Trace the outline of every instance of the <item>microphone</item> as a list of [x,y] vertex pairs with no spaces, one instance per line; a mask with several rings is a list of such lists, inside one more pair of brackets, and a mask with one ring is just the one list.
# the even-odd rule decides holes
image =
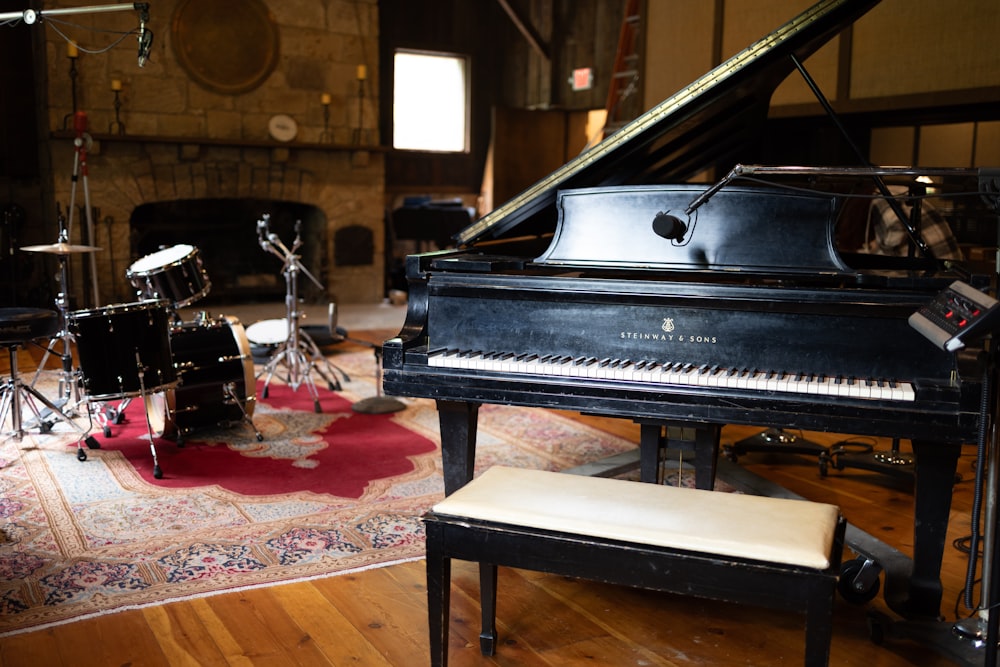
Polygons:
[[653,231],[659,236],[666,239],[678,241],[682,241],[688,229],[688,225],[678,217],[665,212],[658,212],[654,218],[652,225]]
[[148,3],[136,3],[134,7],[140,11],[140,18],[139,33],[137,38],[138,44],[138,66],[142,68],[149,57],[153,38],[152,31],[146,29],[146,23],[149,19],[148,11],[149,7]]

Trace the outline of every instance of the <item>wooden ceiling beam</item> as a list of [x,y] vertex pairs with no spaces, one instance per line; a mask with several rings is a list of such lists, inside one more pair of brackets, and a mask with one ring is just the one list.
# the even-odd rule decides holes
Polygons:
[[539,55],[547,61],[550,59],[548,46],[534,28],[529,21],[524,19],[520,14],[516,8],[512,6],[509,0],[497,0],[498,3],[509,17],[531,46]]

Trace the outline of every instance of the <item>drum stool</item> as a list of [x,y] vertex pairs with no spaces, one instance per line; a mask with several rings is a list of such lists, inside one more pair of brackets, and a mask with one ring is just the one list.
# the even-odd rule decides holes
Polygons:
[[22,403],[26,404],[36,418],[41,432],[47,432],[50,427],[43,418],[35,403],[36,399],[50,410],[54,417],[68,424],[81,435],[77,450],[82,453],[84,440],[90,448],[100,447],[95,439],[87,435],[87,431],[78,425],[51,401],[31,386],[24,383],[19,375],[17,361],[18,349],[30,341],[51,336],[59,329],[59,319],[56,311],[34,308],[9,307],[0,309],[0,344],[8,348],[10,361],[10,378],[0,386],[0,425],[6,423],[8,411],[11,418],[11,434],[19,440],[23,438],[25,430],[23,422]]

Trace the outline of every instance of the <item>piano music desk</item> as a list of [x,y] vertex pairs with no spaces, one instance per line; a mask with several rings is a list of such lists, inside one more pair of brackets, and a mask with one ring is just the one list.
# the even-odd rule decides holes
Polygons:
[[431,665],[444,667],[447,663],[451,558],[479,562],[482,618],[481,652],[493,656],[498,639],[495,624],[498,565],[604,582],[798,612],[806,617],[805,664],[809,667],[828,665],[833,611],[845,525],[836,506],[807,501],[732,494],[627,481],[495,466],[434,506],[424,517],[427,541],[427,578]]

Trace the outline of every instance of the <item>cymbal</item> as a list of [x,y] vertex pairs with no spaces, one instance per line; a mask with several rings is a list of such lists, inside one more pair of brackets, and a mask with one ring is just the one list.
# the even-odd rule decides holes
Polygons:
[[38,252],[61,255],[69,254],[93,252],[101,250],[103,248],[87,245],[76,245],[63,243],[50,244],[27,246],[21,248],[22,251],[33,252]]

